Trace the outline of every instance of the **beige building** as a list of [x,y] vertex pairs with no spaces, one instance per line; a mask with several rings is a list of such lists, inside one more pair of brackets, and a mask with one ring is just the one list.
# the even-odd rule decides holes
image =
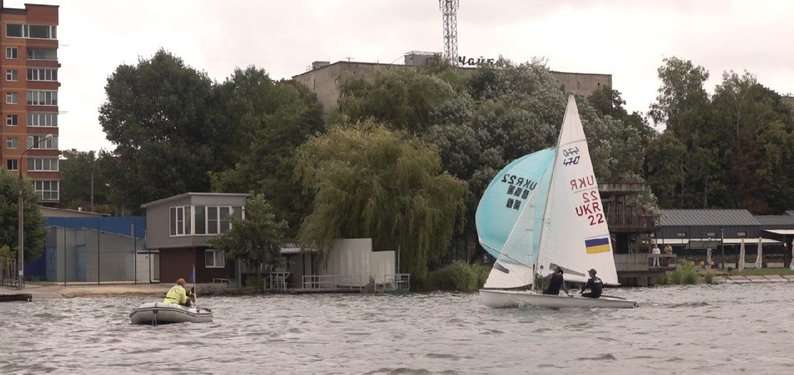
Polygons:
[[[340,81],[346,77],[366,76],[375,72],[391,69],[414,69],[419,66],[425,65],[434,60],[435,55],[431,53],[422,53],[412,52],[405,55],[405,64],[392,64],[345,61],[339,61],[332,63],[325,61],[314,61],[311,70],[292,77],[316,94],[325,114],[335,109],[340,95]],[[601,86],[612,87],[612,75],[605,74],[560,72],[552,71],[552,75],[557,79],[566,91],[578,95],[588,96]],[[474,69],[463,67],[459,69]]]

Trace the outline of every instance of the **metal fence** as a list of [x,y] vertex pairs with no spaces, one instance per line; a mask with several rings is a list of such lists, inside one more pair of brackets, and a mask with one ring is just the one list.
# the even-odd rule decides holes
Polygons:
[[46,228],[46,245],[42,256],[26,264],[26,275],[28,279],[67,283],[143,282],[157,282],[159,278],[158,253],[144,250],[144,240],[133,235],[126,235],[99,230],[95,228],[72,228],[52,226]]
[[2,257],[0,260],[0,285],[8,287],[18,287],[19,284],[17,263],[16,259]]

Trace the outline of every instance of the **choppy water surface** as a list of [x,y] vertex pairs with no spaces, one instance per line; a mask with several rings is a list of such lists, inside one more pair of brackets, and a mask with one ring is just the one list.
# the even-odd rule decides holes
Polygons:
[[128,312],[145,299],[134,298],[69,299],[0,304],[0,372],[125,374],[130,373],[261,373],[402,373],[549,373],[560,374],[589,372],[616,374],[651,373],[790,373],[794,370],[794,286],[769,284],[765,285],[735,285],[609,290],[613,294],[639,300],[641,308],[630,310],[587,310],[491,309],[479,305],[476,294],[423,294],[400,296],[335,295],[205,298],[201,302],[215,311],[215,323],[150,326],[129,325]]

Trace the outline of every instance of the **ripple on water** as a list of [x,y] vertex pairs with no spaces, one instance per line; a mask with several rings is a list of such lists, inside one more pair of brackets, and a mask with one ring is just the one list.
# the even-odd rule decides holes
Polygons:
[[[621,296],[642,301],[641,308],[628,310],[597,310],[489,309],[480,304],[476,295],[434,293],[399,296],[322,295],[243,298],[209,297],[203,299],[206,306],[215,308],[215,323],[151,327],[128,324],[127,310],[147,300],[139,297],[126,299],[92,298],[39,302],[1,307],[0,373],[15,373],[36,366],[37,372],[72,373],[109,373],[114,371],[124,373],[346,373],[399,374],[462,373],[526,373],[528,369],[561,373],[597,372],[624,375],[638,373],[638,367],[650,363],[656,373],[685,373],[692,368],[719,368],[720,373],[740,373],[739,358],[730,366],[721,366],[732,348],[741,347],[743,358],[754,358],[753,371],[760,373],[786,373],[791,361],[760,359],[773,356],[786,357],[779,343],[788,342],[792,327],[777,327],[794,318],[790,306],[794,301],[788,285],[768,285],[751,287],[620,289]],[[162,366],[175,358],[192,358],[196,362],[177,367]],[[740,334],[724,335],[720,327],[747,327]],[[636,348],[631,357],[619,355],[629,348]],[[704,352],[707,342],[716,344]],[[749,301],[741,306],[734,301]]]

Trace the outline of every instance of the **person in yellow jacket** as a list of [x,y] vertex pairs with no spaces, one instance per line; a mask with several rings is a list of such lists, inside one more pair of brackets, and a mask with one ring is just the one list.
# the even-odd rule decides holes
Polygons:
[[191,306],[192,293],[187,292],[185,288],[186,281],[182,278],[179,278],[176,283],[167,293],[162,303],[175,304],[186,306]]

